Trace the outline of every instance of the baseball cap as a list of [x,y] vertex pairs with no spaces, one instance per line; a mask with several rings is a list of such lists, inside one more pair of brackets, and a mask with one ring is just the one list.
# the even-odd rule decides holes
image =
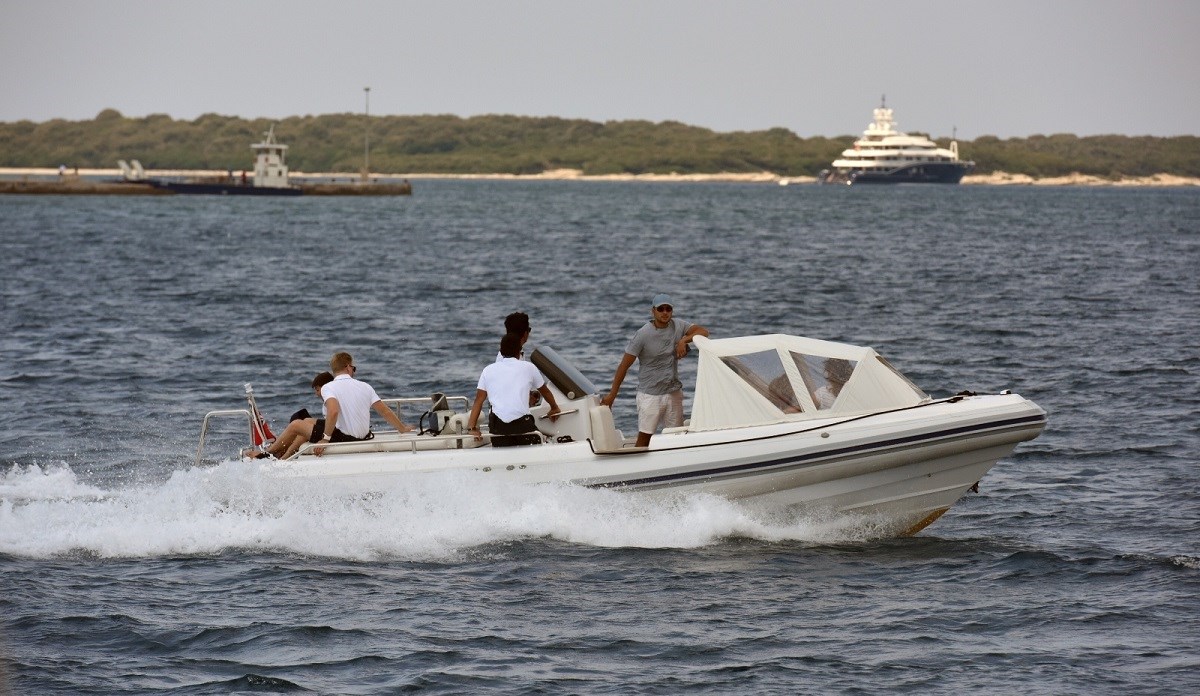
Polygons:
[[673,307],[674,303],[669,295],[663,293],[659,293],[654,296],[652,300],[651,307],[658,307],[665,304]]

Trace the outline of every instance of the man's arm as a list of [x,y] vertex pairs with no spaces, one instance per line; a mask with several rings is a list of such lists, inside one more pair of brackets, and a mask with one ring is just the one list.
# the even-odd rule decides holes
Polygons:
[[410,432],[413,428],[406,426],[393,410],[380,400],[372,403],[372,408],[379,414],[400,433]]
[[[335,428],[340,412],[340,405],[335,397],[331,397],[325,400],[326,407],[325,430],[320,442],[328,442]],[[312,449],[315,455],[320,456],[324,451],[324,446],[317,446]]]
[[468,425],[469,432],[475,433],[475,440],[482,440],[482,436],[478,427],[478,419],[480,416],[482,405],[487,396],[487,392],[481,389],[477,389],[476,397],[469,416]]
[[601,399],[601,404],[611,408],[619,392],[620,387],[630,367],[637,358],[634,354],[625,353],[615,373],[609,393]]
[[697,334],[708,338],[709,332],[705,327],[699,325],[693,324],[685,333],[676,346],[675,354],[677,358],[684,358],[687,352],[687,344],[691,342]]
[[552,393],[548,387],[544,385],[539,387],[538,391],[550,406],[550,408],[546,415],[551,421],[555,421],[557,418],[560,411]]

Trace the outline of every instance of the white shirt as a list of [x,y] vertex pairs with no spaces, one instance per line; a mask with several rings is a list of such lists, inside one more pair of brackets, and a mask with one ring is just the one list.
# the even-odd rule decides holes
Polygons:
[[545,382],[539,370],[531,363],[521,361],[515,358],[504,358],[484,368],[480,376],[477,388],[486,392],[492,413],[505,422],[510,423],[529,413],[529,394],[543,386]]
[[375,391],[369,384],[355,379],[345,374],[338,374],[333,381],[323,386],[321,392],[323,401],[333,398],[337,399],[340,408],[336,427],[346,434],[358,438],[365,438],[370,431],[370,413],[373,404],[380,400]]

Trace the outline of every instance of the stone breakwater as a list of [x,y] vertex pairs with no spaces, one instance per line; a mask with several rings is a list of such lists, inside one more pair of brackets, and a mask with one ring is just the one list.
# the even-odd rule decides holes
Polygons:
[[[175,195],[179,192],[144,181],[124,181],[115,170],[80,169],[62,175],[55,170],[17,170],[0,168],[0,194],[61,195]],[[357,177],[292,177],[292,188],[299,188],[303,196],[391,196],[412,195],[412,186],[407,180],[393,181],[373,176],[369,182],[363,182]],[[244,191],[248,186],[237,186],[237,180],[223,173],[174,171],[147,172],[149,180],[167,177],[201,179],[200,183],[231,186]],[[225,193],[225,191],[206,191],[206,193]],[[227,193],[240,193],[236,190]]]

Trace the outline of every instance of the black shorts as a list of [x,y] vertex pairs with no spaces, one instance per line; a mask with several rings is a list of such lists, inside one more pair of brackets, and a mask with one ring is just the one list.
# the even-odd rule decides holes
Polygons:
[[537,430],[533,416],[528,414],[511,422],[505,422],[493,414],[489,414],[489,431],[492,436],[490,442],[493,447],[510,447],[515,446],[538,445],[543,444],[541,435]]
[[494,435],[499,435],[522,434],[537,431],[536,425],[532,415],[527,414],[511,422],[506,422],[489,412],[489,431]]
[[[335,428],[329,441],[330,443],[363,441],[373,439],[373,432],[369,432],[367,436],[363,438],[358,438],[347,434]],[[312,433],[308,441],[315,444],[321,442],[324,434],[326,420],[323,418],[318,418],[315,422]]]

